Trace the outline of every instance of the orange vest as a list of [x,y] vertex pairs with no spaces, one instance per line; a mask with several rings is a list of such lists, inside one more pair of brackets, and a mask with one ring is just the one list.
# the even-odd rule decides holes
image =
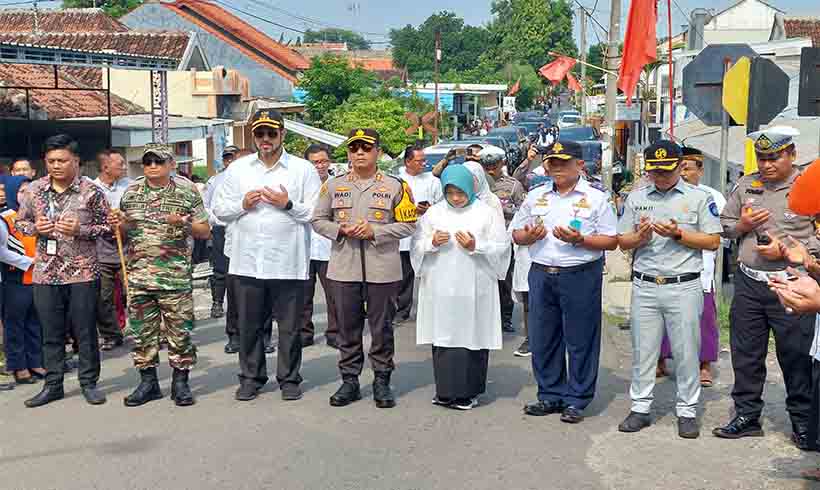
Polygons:
[[[17,214],[14,210],[9,210],[1,215],[9,230],[9,239],[8,248],[16,253],[23,253],[29,257],[34,258],[36,253],[36,237],[23,235],[15,226]],[[28,270],[23,273],[22,282],[27,285],[32,284],[33,268],[33,264]],[[7,266],[13,271],[18,271],[14,266]]]

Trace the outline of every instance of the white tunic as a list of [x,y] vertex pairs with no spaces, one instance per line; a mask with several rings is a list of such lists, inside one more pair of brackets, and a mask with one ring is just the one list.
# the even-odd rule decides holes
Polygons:
[[[445,200],[431,207],[418,222],[411,253],[412,265],[420,281],[417,321],[417,343],[446,347],[459,347],[473,350],[502,348],[499,293],[497,282],[505,277],[510,259],[510,241],[505,231],[503,217],[477,198],[469,207],[460,209],[451,207]],[[455,238],[456,231],[470,231],[476,239],[476,250],[470,253],[458,244]],[[434,230],[446,231],[451,234],[451,241],[439,247],[433,247],[432,238]]]

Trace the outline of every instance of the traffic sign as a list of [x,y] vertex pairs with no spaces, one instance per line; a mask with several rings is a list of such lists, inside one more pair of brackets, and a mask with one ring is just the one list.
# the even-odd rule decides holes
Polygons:
[[800,78],[798,108],[798,116],[820,116],[820,48],[803,48],[801,52]]
[[768,124],[788,106],[790,79],[786,73],[770,59],[759,57],[752,59],[750,71],[749,104],[748,118],[746,122],[747,132],[757,131],[761,125]]
[[727,59],[734,65],[743,56],[751,58],[756,56],[756,52],[746,44],[712,44],[703,49],[698,56],[683,69],[683,104],[705,124],[709,126],[719,126],[721,122],[723,109],[722,102],[723,80],[725,72],[725,63]]
[[746,124],[747,120],[749,104],[749,89],[750,83],[751,61],[749,58],[744,56],[739,59],[736,64],[727,71],[724,80],[722,98],[722,105],[734,121],[740,124]]

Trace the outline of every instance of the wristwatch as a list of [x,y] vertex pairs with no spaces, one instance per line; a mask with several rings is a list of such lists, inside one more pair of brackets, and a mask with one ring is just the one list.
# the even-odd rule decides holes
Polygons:
[[682,232],[679,228],[677,231],[677,234],[672,238],[676,241],[680,241],[682,238]]
[[290,199],[286,204],[284,208],[285,211],[290,211],[293,207],[293,203]]

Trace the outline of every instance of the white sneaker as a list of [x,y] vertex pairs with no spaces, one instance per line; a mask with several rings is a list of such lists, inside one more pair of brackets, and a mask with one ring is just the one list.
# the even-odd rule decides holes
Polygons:
[[453,403],[451,407],[458,410],[471,410],[478,405],[477,398],[473,398],[468,401],[464,400],[458,400]]

